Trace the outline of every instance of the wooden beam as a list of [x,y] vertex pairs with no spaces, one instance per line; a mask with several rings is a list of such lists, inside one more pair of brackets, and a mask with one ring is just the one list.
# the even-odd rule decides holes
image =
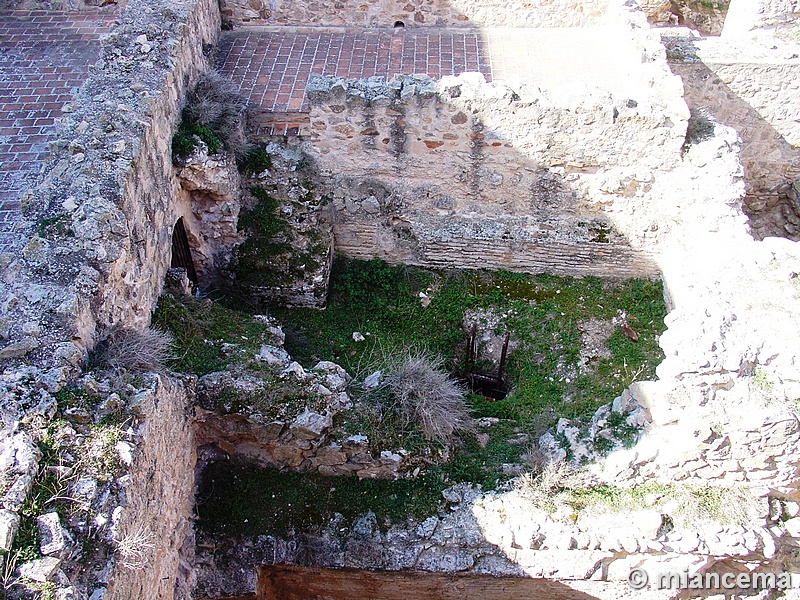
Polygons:
[[323,569],[276,565],[262,565],[257,568],[257,582],[256,599],[261,600],[308,600],[318,598],[328,600],[595,600],[593,596],[574,590],[559,582],[545,579],[516,577],[495,577],[488,575],[430,573],[421,571],[370,571],[354,569]]

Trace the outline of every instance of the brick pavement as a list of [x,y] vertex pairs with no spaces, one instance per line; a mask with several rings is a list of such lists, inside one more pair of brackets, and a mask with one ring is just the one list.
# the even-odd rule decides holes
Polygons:
[[241,92],[253,104],[271,113],[290,113],[305,110],[305,89],[310,73],[348,78],[363,78],[377,75],[389,78],[396,74],[426,74],[435,78],[478,70],[489,80],[515,80],[536,84],[555,98],[582,94],[589,88],[621,90],[630,85],[631,74],[637,68],[632,53],[609,39],[607,32],[593,29],[526,29],[522,28],[456,29],[421,28],[412,30],[270,27],[253,27],[226,33],[221,40],[217,57],[217,67],[240,87]]
[[115,13],[64,13],[37,11],[0,12],[0,249],[13,242],[13,225],[19,215],[19,195],[34,184],[44,159],[48,153],[47,144],[55,139],[55,120],[60,116],[63,105],[70,100],[87,77],[88,67],[99,58],[100,36],[110,30],[117,17]]
[[478,31],[427,30],[419,33],[408,31],[397,33],[390,30],[363,30],[359,31],[296,29],[288,28],[237,31],[224,36],[219,47],[218,68],[241,87],[241,92],[253,103],[273,112],[299,111],[303,109],[305,89],[310,73],[349,78],[360,78],[378,75],[390,77],[394,74],[428,74],[434,77],[478,70],[490,76],[485,43]]

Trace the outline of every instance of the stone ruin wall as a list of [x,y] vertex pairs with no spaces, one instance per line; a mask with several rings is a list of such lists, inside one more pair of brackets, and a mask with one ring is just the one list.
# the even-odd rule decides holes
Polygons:
[[751,225],[755,236],[760,239],[769,236],[786,236],[796,240],[800,235],[800,206],[791,203],[789,198],[791,183],[800,178],[800,111],[795,100],[800,91],[800,61],[791,61],[796,64],[777,65],[694,63],[673,64],[673,70],[684,78],[693,80],[695,84],[687,98],[693,105],[703,107],[717,122],[734,124],[742,140],[747,140],[740,155],[745,174],[746,185],[745,210],[751,217]]
[[[40,186],[23,194],[21,201],[25,221],[19,225],[22,241],[17,253],[4,255],[2,284],[3,316],[13,325],[1,355],[6,361],[6,380],[31,380],[26,392],[17,384],[3,384],[3,407],[23,409],[26,395],[49,398],[77,376],[88,352],[98,340],[118,327],[139,328],[147,326],[170,264],[172,227],[181,215],[193,224],[189,193],[181,188],[171,162],[170,143],[187,90],[208,66],[205,51],[216,42],[220,27],[219,5],[213,0],[164,2],[132,0],[120,16],[120,23],[102,42],[101,57],[74,101],[64,107],[54,151],[44,166]],[[144,545],[147,567],[122,565],[119,555],[113,572],[87,574],[88,597],[99,583],[107,587],[106,598],[190,598],[193,539],[192,519],[195,449],[187,411],[190,394],[182,383],[164,378],[141,404],[143,422],[135,435],[133,461],[123,493],[121,517],[115,522],[119,532]],[[45,218],[66,221],[68,233],[34,233]],[[2,440],[12,435],[24,413],[5,414]],[[35,366],[20,367],[22,357]],[[36,463],[27,470],[36,473]]]
[[[213,44],[218,34],[219,15],[216,3],[208,1],[168,4],[143,1],[131,5],[121,14],[121,24],[103,42],[101,59],[92,69],[90,77],[74,102],[65,107],[54,155],[48,161],[40,188],[26,192],[21,200],[30,236],[36,221],[46,217],[68,220],[71,235],[31,236],[19,255],[5,265],[4,316],[18,325],[42,314],[45,320],[38,339],[14,327],[10,334],[13,352],[6,351],[5,358],[27,354],[53,367],[63,361],[75,365],[86,351],[117,326],[140,328],[147,325],[170,261],[172,227],[181,215],[192,216],[188,197],[174,175],[169,144],[188,87],[207,66],[203,45]],[[22,294],[28,298],[26,305],[8,301]],[[55,354],[49,345],[58,344]]]
[[722,32],[731,0],[718,0],[711,2],[704,0],[685,0],[678,2],[671,0],[638,0],[648,17],[648,21],[657,27],[684,26],[697,30],[702,34],[718,36]]
[[[257,25],[391,27],[399,20],[406,27],[505,27],[558,28],[591,27],[599,24],[611,3],[607,0],[528,0],[524,2],[509,2],[505,0],[370,0],[303,0],[295,2],[288,0],[221,0],[222,19],[228,26]],[[677,2],[666,0],[639,0],[640,4],[650,22],[657,25],[674,25],[683,24],[700,29],[704,34],[719,35],[724,26],[727,2],[720,2],[722,7],[711,6],[702,0],[684,0]]]
[[328,78],[313,79],[307,91],[311,106],[308,151],[334,201],[336,249],[347,255],[431,267],[483,268],[488,263],[506,269],[533,272],[547,271],[570,276],[658,277],[658,269],[649,253],[634,250],[590,192],[606,172],[638,172],[640,180],[619,191],[624,195],[640,198],[648,189],[646,172],[669,168],[678,158],[685,131],[685,116],[665,108],[680,96],[653,99],[586,96],[570,109],[552,104],[538,88],[486,83],[481,75],[471,74],[434,81],[426,78],[400,77],[390,80],[345,81]]
[[234,158],[227,152],[209,156],[206,145],[201,142],[175,171],[181,186],[176,196],[185,227],[199,286],[205,290],[215,288],[232,277],[229,271],[231,258],[242,239],[237,227],[242,206],[242,195],[243,183]]
[[193,399],[194,382],[191,377],[186,381],[162,377],[157,377],[155,387],[138,395],[137,401],[142,421],[134,462],[130,472],[124,508],[117,527],[120,539],[139,537],[146,551],[129,566],[122,565],[123,557],[118,557],[104,598],[111,600],[128,600],[136,598],[174,598],[185,600],[191,599],[194,582],[192,559],[194,555],[194,470],[197,460],[193,429],[188,418]]
[[796,21],[800,13],[800,4],[795,0],[732,0],[722,33],[726,37],[741,35],[759,28],[779,28],[796,25]]
[[[15,328],[4,358],[17,358],[27,352],[52,370],[40,374],[54,392],[63,385],[96,335],[116,324],[145,326],[168,265],[171,226],[180,215],[193,222],[187,195],[172,176],[168,144],[185,91],[204,63],[202,43],[212,43],[220,20],[213,2],[165,5],[136,0],[122,16],[122,25],[103,46],[103,58],[64,123],[64,144],[46,170],[44,187],[23,199],[35,215],[67,211],[76,236],[69,240],[31,239],[19,258],[5,262],[3,300],[26,296],[22,303],[3,303],[16,326],[39,314],[60,314],[55,322],[42,322],[51,338],[41,339]],[[786,240],[757,244],[742,236],[735,214],[731,223],[717,230],[717,243],[741,244],[742,277],[708,276],[728,258],[693,272],[691,263],[668,265],[658,257],[659,270],[665,270],[678,310],[671,314],[663,343],[669,357],[658,371],[663,381],[632,390],[663,430],[632,451],[607,467],[611,479],[660,477],[684,479],[757,482],[795,498],[797,422],[767,402],[760,413],[747,412],[749,424],[724,409],[732,397],[743,404],[750,393],[754,366],[767,367],[774,386],[789,399],[797,399],[797,382],[790,378],[792,351],[779,348],[791,331],[780,331],[793,313],[796,287],[787,264],[798,264],[797,250]],[[381,188],[410,204],[415,218],[434,218],[442,211],[412,187],[413,173],[435,156],[444,169],[470,171],[473,150],[466,139],[487,141],[487,131],[473,131],[474,114],[451,104],[459,98],[427,97],[424,84],[404,98],[422,109],[406,119],[424,138],[413,142],[423,158],[405,165],[411,175],[397,173],[397,156],[379,146],[398,120],[385,105],[372,112],[374,136],[365,123],[370,107],[357,98],[338,114],[325,102],[315,109],[326,131],[340,125],[330,118],[347,116],[354,135],[348,141],[357,156],[370,156]],[[153,555],[163,557],[163,577],[176,577],[183,567],[178,553],[186,539],[193,442],[182,417],[187,394],[166,383],[152,419],[148,419],[132,475],[135,481],[159,477],[157,489],[137,485],[128,499],[128,527],[146,527],[160,543]],[[528,191],[542,169],[561,177],[578,176],[556,200],[567,204],[571,234],[597,249],[576,224],[578,207],[595,218],[591,203],[579,206],[601,182],[579,155],[576,165],[515,158]],[[492,219],[498,209],[479,194],[498,173],[507,181],[516,174],[502,168],[523,144],[498,136],[501,146],[482,146],[497,167],[476,173],[477,193],[464,180],[459,198],[480,205]],[[160,597],[173,581],[127,572],[108,589],[110,597]],[[679,123],[663,130],[659,153],[635,135],[633,148],[667,166],[682,141]],[[606,195],[625,198],[610,214],[615,227],[631,241],[636,237],[618,218],[618,211],[642,201],[635,191],[648,176],[628,178],[633,194],[626,198],[623,188],[606,188]],[[741,288],[751,290],[753,280],[782,292],[774,297],[761,288],[755,300],[757,316],[774,321],[767,331],[751,319],[731,319],[754,308],[741,298]],[[346,195],[337,200],[344,213],[370,223],[378,196],[349,197],[356,211],[348,209]],[[608,121],[610,106],[584,112],[611,128],[628,118],[627,105],[614,104],[620,115]],[[695,431],[672,435],[688,406],[702,405]],[[462,162],[446,163],[438,142],[452,130]],[[688,290],[703,280],[707,314],[697,314]],[[718,439],[711,425],[720,414],[734,426]],[[311,149],[319,167],[342,159]],[[175,461],[172,432],[177,430],[186,453]],[[718,156],[730,159],[736,142],[726,138]],[[657,178],[651,198],[669,198],[656,189],[670,186]],[[490,102],[519,106],[499,88],[502,94]],[[619,173],[632,166],[606,155]],[[592,129],[590,124],[573,121],[577,131],[584,134]],[[689,212],[685,219],[702,220],[705,211]],[[462,124],[451,121],[460,111],[469,118]],[[453,189],[456,176],[438,184]],[[769,337],[767,348],[749,343]],[[95,125],[107,122],[114,124],[109,132]],[[675,186],[672,196],[686,193],[686,188]],[[693,257],[703,250],[699,245],[692,248]],[[63,341],[78,333],[76,343]]]
[[221,10],[224,21],[232,26],[249,25],[330,26],[365,27],[391,27],[399,20],[407,27],[424,26],[450,27],[467,26],[558,27],[582,27],[594,25],[610,6],[608,0],[528,0],[524,2],[511,2],[504,0],[367,0],[360,2],[353,0],[221,0]]

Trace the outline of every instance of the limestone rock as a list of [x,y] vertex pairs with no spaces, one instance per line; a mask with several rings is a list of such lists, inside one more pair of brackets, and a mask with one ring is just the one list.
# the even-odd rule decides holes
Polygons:
[[219,200],[228,200],[239,197],[240,191],[240,181],[237,168],[227,153],[222,153],[209,156],[207,147],[203,142],[199,142],[190,156],[186,158],[185,162],[178,172],[178,176],[184,189],[191,191],[201,191],[214,197]]
[[323,415],[307,409],[298,416],[290,426],[292,433],[299,438],[308,440],[319,439],[325,431],[331,427],[333,423],[331,416],[327,414]]
[[377,525],[377,519],[375,513],[370,511],[357,520],[353,530],[356,535],[363,537],[371,537],[373,534]]
[[314,366],[312,370],[323,374],[326,387],[333,392],[343,392],[349,383],[351,378],[341,366],[329,361],[321,361]]
[[4,509],[0,509],[0,550],[7,552],[11,550],[12,545],[18,529],[20,520],[18,515],[11,511]]
[[18,570],[21,577],[29,579],[36,582],[43,583],[48,582],[59,568],[61,564],[61,560],[54,557],[46,557],[44,558],[28,562],[21,565]]
[[433,516],[426,519],[416,527],[416,534],[423,539],[427,539],[431,537],[439,524],[439,517]]
[[0,441],[0,466],[6,474],[10,475],[11,483],[4,493],[2,500],[3,508],[16,512],[22,506],[33,483],[38,467],[40,452],[32,443],[26,433],[20,433]]
[[66,542],[64,532],[58,514],[54,512],[50,512],[36,518],[37,525],[40,535],[40,550],[43,556],[51,555],[59,553],[65,548]]
[[417,569],[451,573],[465,571],[474,566],[475,562],[475,554],[473,550],[462,548],[450,548],[432,547],[422,552],[417,565]]
[[373,372],[364,379],[363,386],[366,389],[374,389],[380,386],[382,381],[382,372],[379,370]]
[[265,363],[270,366],[283,367],[288,366],[291,361],[290,357],[286,351],[281,348],[269,345],[262,345],[258,353],[255,357],[257,361]]
[[300,381],[305,381],[308,377],[308,375],[300,363],[293,361],[281,372],[280,376],[283,378],[288,377],[290,374]]

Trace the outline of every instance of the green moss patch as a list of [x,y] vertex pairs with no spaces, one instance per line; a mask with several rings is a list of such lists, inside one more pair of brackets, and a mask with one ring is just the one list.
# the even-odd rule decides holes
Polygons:
[[[286,349],[303,364],[325,359],[335,361],[356,375],[381,366],[380,357],[410,346],[424,348],[443,357],[453,373],[459,370],[464,354],[465,334],[461,325],[466,309],[489,309],[504,315],[500,329],[509,331],[520,347],[509,355],[507,370],[515,389],[505,400],[490,402],[478,397],[472,399],[475,414],[528,422],[538,420],[542,414],[551,413],[550,425],[559,417],[588,418],[599,406],[613,400],[631,382],[655,377],[655,368],[664,357],[656,339],[663,332],[666,310],[660,281],[605,281],[595,278],[576,279],[546,275],[533,276],[504,272],[438,272],[388,265],[379,261],[352,261],[340,259],[334,264],[328,307],[324,312],[299,308],[274,309],[273,313],[283,324],[287,334]],[[607,342],[612,358],[598,360],[591,370],[578,368],[582,338],[577,324],[591,318],[611,320],[620,309],[626,312],[640,339],[634,343],[617,328]],[[432,299],[427,309],[420,303],[419,292],[429,293]],[[354,342],[352,332],[364,333],[366,342]]]
[[444,506],[441,479],[434,474],[422,476],[414,480],[400,480],[394,481],[321,476],[264,469],[247,463],[231,462],[211,463],[205,470],[198,488],[197,507],[200,529],[212,534],[243,535],[258,535],[262,534],[285,535],[292,531],[302,531],[328,524],[338,512],[350,525],[359,517],[370,510],[374,512],[380,525],[404,521],[409,517],[424,518]]
[[[170,366],[177,371],[194,374],[200,376],[213,372],[227,369],[252,358],[262,344],[270,343],[272,339],[268,326],[256,320],[250,314],[231,309],[209,299],[196,300],[187,298],[180,300],[170,295],[163,295],[160,299],[152,320],[153,325],[163,328],[174,336],[176,358]],[[232,348],[222,344],[235,344]]]

